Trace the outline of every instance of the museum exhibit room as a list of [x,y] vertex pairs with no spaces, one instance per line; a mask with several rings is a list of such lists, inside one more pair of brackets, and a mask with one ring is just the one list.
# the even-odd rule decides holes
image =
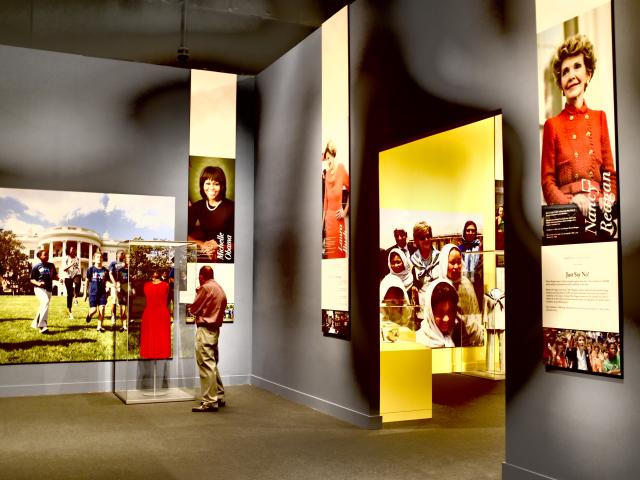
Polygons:
[[634,449],[639,429],[640,297],[635,291],[640,279],[640,134],[640,64],[634,51],[639,43],[640,2],[636,0],[4,0],[0,2],[0,370],[0,479],[402,479],[537,480],[638,479],[640,460]]

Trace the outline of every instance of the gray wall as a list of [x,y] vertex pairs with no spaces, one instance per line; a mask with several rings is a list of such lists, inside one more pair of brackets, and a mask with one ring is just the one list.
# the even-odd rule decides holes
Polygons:
[[[502,476],[509,479],[560,478],[565,479],[636,478],[640,463],[634,447],[640,428],[640,411],[637,407],[640,377],[638,373],[640,302],[634,288],[640,279],[640,219],[638,215],[640,169],[637,159],[640,117],[638,113],[639,79],[637,52],[640,5],[633,0],[615,1],[615,29],[621,212],[625,371],[624,380],[557,372],[545,372],[542,362],[540,237],[539,150],[535,15],[535,2],[451,0],[446,2],[415,0],[381,2],[358,0],[351,7],[352,75],[352,162],[361,169],[359,204],[368,201],[371,213],[367,216],[361,206],[356,235],[355,269],[362,280],[359,284],[363,298],[375,298],[377,290],[373,275],[363,275],[377,247],[377,151],[466,122],[501,108],[503,113],[506,208],[508,219],[506,237],[506,288],[509,298],[507,341],[507,389],[506,460]],[[362,314],[375,319],[375,308],[362,304]]]
[[[367,426],[378,421],[377,414],[372,416],[366,393],[360,386],[354,366],[358,364],[355,340],[351,342],[335,338],[323,337],[321,329],[321,174],[321,32],[317,31],[256,77],[258,99],[255,183],[254,300],[252,382],[290,398],[358,424]],[[359,334],[355,325],[354,338]],[[352,182],[352,192],[358,189]]]
[[235,321],[231,324],[227,323],[222,328],[220,340],[220,370],[224,384],[246,384],[250,382],[251,363],[253,303],[253,281],[254,201],[254,141],[255,119],[255,81],[252,77],[239,77],[237,87],[237,109],[235,197],[235,246],[236,250],[235,263]]
[[[3,100],[0,121],[0,187],[175,196],[176,202],[175,239],[186,239],[186,214],[189,135],[189,71],[178,69],[0,46],[0,90]],[[107,362],[0,366],[0,395],[107,391],[111,389],[112,365]],[[222,372],[230,382],[247,383],[250,364],[251,326],[251,283],[246,281],[238,281],[236,322],[225,327],[226,343],[222,347],[223,365]],[[253,185],[253,149],[251,125],[245,121],[239,126],[236,182],[237,238],[252,239]],[[252,278],[252,242],[239,240],[236,279]],[[192,365],[176,365],[171,374],[194,378],[198,375]],[[238,104],[251,100],[253,85],[245,83]]]
[[[543,475],[560,479],[594,479],[599,478],[636,479],[640,468],[640,459],[635,448],[640,428],[640,411],[638,407],[638,395],[640,391],[640,373],[637,367],[640,363],[640,300],[636,292],[640,276],[640,218],[636,210],[640,201],[640,167],[637,160],[640,143],[638,136],[640,125],[640,77],[637,48],[640,38],[637,27],[640,16],[640,5],[634,0],[614,2],[614,25],[617,102],[617,124],[620,189],[622,256],[622,289],[624,380],[598,378],[558,372],[544,372],[539,365],[539,353],[523,350],[529,329],[523,324],[540,320],[531,314],[519,315],[510,322],[518,326],[509,333],[508,364],[518,369],[508,376],[509,397],[507,407],[507,463],[503,469],[505,479],[536,479]],[[519,273],[510,268],[511,285]],[[539,334],[536,327],[535,341],[539,343]]]

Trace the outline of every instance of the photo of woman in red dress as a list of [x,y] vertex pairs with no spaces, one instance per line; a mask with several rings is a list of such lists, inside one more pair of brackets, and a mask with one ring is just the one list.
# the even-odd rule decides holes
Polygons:
[[323,170],[324,195],[323,204],[323,228],[324,248],[323,259],[347,258],[347,235],[345,218],[347,217],[349,209],[349,175],[344,165],[336,161],[337,150],[334,143],[329,140],[322,155],[325,168]]

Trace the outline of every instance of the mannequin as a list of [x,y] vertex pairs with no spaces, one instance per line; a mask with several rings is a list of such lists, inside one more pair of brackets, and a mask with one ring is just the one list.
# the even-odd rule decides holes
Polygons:
[[505,373],[505,347],[504,343],[505,323],[505,294],[500,288],[495,288],[485,294],[484,323],[487,330],[488,338],[488,343],[486,353],[487,370],[492,373],[495,369],[495,353],[496,343],[498,343],[499,353],[499,373]]

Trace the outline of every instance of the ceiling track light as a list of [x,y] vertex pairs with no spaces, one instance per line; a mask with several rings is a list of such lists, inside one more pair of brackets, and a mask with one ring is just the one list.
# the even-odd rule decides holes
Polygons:
[[183,0],[182,3],[181,16],[180,39],[180,45],[177,50],[177,60],[178,64],[182,67],[187,68],[189,63],[190,58],[190,54],[189,49],[186,45],[187,21],[187,6],[188,0]]

